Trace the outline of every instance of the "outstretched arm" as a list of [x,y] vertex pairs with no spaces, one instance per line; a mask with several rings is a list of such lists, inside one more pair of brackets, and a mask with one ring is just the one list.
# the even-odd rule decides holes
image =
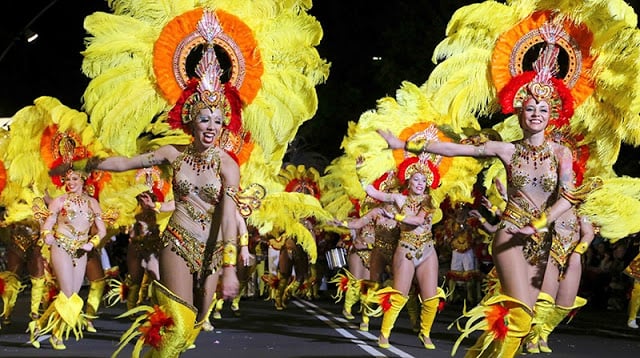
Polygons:
[[417,154],[427,152],[449,157],[458,156],[478,157],[503,156],[508,143],[493,141],[488,141],[479,145],[463,144],[437,141],[429,142],[422,140],[414,142],[406,142],[397,137],[387,130],[376,130],[385,140],[391,149],[402,149]]

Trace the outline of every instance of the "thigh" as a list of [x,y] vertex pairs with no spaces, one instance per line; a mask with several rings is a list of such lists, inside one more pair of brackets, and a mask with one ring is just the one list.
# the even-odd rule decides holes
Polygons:
[[393,258],[393,288],[402,292],[406,296],[410,290],[413,279],[415,272],[415,267],[412,261],[406,258],[406,250],[401,248],[397,248]]
[[168,246],[161,250],[159,258],[159,262],[160,282],[170,290],[189,304],[193,304],[193,276],[188,266],[183,258],[182,258],[171,249],[173,244],[171,242]]
[[435,296],[437,292],[439,271],[438,256],[436,255],[429,255],[416,269],[416,276],[420,290],[421,299],[427,299]]
[[499,230],[493,242],[493,255],[495,267],[501,284],[502,292],[507,295],[523,302],[532,308],[537,298],[537,291],[534,285],[533,270],[531,270],[529,263],[524,259],[522,240],[512,236],[502,230]]

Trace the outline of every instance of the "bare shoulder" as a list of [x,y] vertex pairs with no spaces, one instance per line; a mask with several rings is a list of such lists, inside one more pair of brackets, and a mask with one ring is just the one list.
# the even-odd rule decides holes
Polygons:
[[556,155],[557,156],[561,158],[571,157],[572,153],[571,149],[564,145],[559,143],[554,142],[550,142],[553,150]]

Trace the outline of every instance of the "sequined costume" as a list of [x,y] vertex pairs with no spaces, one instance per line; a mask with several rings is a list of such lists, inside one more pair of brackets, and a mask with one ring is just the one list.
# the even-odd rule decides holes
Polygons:
[[550,253],[550,259],[552,260],[553,264],[557,266],[559,271],[559,279],[563,279],[568,265],[569,258],[580,241],[580,224],[573,208],[572,208],[561,215],[554,223],[554,228],[552,234],[552,241]]
[[393,255],[398,244],[400,229],[395,221],[383,222],[376,221],[375,230],[375,240],[373,245],[375,250],[378,250],[384,257],[386,262],[392,262]]
[[[514,142],[515,150],[507,169],[507,184],[509,200],[501,218],[500,230],[510,226],[521,228],[529,224],[532,219],[539,217],[556,198],[553,194],[557,192],[558,178],[558,161],[553,151],[552,143],[548,141],[537,147],[528,144],[522,141]],[[527,262],[534,263],[547,256],[548,236],[536,234],[531,236],[525,243],[524,252]]]
[[27,261],[30,256],[31,250],[38,248],[40,247],[36,245],[39,235],[39,229],[36,222],[22,222],[18,223],[13,223],[4,228],[6,234],[0,235],[0,239],[7,248],[19,256],[22,261]]
[[[411,231],[407,231],[406,226],[402,224],[400,226],[400,236],[397,250],[403,253],[404,257],[413,262],[414,266],[417,267],[431,255],[436,255],[435,244],[431,230],[432,218],[430,214],[433,210],[428,202],[428,196],[419,196],[415,197],[409,196],[400,211],[401,214],[415,215],[423,209],[428,213],[425,217],[425,223],[419,227],[415,228]],[[406,208],[413,212],[407,213]]]
[[165,230],[162,234],[162,239],[165,247],[171,244],[171,249],[184,259],[192,273],[200,271],[203,266],[207,268],[207,271],[214,272],[221,266],[223,244],[218,243],[212,247],[206,245],[210,232],[211,223],[216,205],[220,200],[222,185],[220,174],[220,158],[216,148],[212,147],[201,153],[196,152],[191,144],[172,163],[174,174],[172,183],[175,199],[175,209]]

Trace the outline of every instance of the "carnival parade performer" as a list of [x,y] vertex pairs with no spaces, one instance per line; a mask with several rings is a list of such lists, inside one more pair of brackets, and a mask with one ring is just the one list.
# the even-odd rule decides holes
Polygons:
[[398,168],[400,182],[406,186],[406,193],[388,193],[380,191],[372,185],[366,187],[366,194],[379,201],[395,203],[396,207],[400,208],[398,212],[383,211],[385,216],[396,220],[400,228],[400,237],[394,254],[392,267],[393,285],[376,291],[380,305],[378,311],[384,312],[377,345],[383,348],[390,348],[389,336],[401,309],[406,305],[414,276],[418,281],[419,293],[422,298],[420,331],[418,337],[426,349],[436,349],[429,336],[441,299],[445,298],[444,293],[438,286],[438,259],[431,231],[434,209],[428,190],[439,186],[439,177],[436,167],[427,160],[416,157],[411,157],[402,162]]
[[[546,42],[546,46],[534,66],[535,71],[516,76],[499,95],[504,113],[517,113],[524,138],[515,142],[487,141],[478,145],[437,142],[404,142],[387,131],[378,131],[392,148],[402,148],[415,153],[427,152],[447,156],[498,157],[508,171],[507,190],[509,199],[502,217],[502,223],[492,242],[492,254],[502,290],[501,294],[485,301],[478,309],[483,316],[484,307],[504,307],[507,311],[508,332],[504,340],[494,340],[489,330],[480,338],[468,354],[480,354],[488,349],[498,356],[507,357],[514,356],[519,348],[521,339],[527,334],[532,321],[533,307],[539,292],[548,254],[547,226],[579,200],[573,193],[572,156],[569,149],[548,139],[545,135],[545,130],[551,119],[555,121],[567,121],[573,113],[573,100],[561,81],[554,79],[558,51],[555,42],[563,28],[545,22],[540,31]],[[490,347],[484,340],[491,340],[494,344]]]
[[[30,341],[34,347],[39,348],[41,343],[36,338],[46,333],[51,333],[50,342],[55,350],[67,349],[63,342],[63,338],[73,332],[77,339],[82,336],[82,331],[88,323],[85,316],[82,312],[84,301],[78,294],[85,276],[87,261],[87,253],[97,246],[106,233],[106,228],[101,216],[102,211],[97,200],[84,192],[84,185],[88,175],[85,171],[69,170],[64,175],[63,179],[67,193],[53,199],[48,206],[50,213],[41,228],[40,234],[46,244],[51,246],[51,264],[60,288],[58,295],[55,300],[38,320],[30,322],[29,329],[31,335]],[[91,230],[94,225],[97,230],[95,234],[91,235]]]
[[[99,159],[94,157],[82,163],[74,163],[86,168],[118,172],[160,165],[171,165],[173,172],[172,180],[175,208],[162,235],[163,247],[159,254],[159,266],[160,280],[152,283],[153,298],[163,312],[149,312],[151,318],[155,313],[172,316],[172,328],[163,337],[161,345],[154,347],[151,354],[164,357],[175,357],[192,345],[196,338],[212,301],[218,279],[222,280],[222,294],[224,299],[236,297],[238,289],[238,281],[235,270],[237,255],[236,197],[238,192],[239,178],[238,164],[231,155],[216,145],[224,127],[235,132],[241,127],[240,104],[235,88],[229,84],[222,84],[220,79],[221,71],[212,42],[221,30],[214,13],[206,10],[198,25],[198,32],[206,42],[202,57],[196,68],[197,79],[192,79],[168,115],[171,127],[180,128],[193,136],[193,142],[187,146],[165,145],[151,152],[130,157],[118,156]],[[123,337],[122,343],[127,343],[127,338]]]
[[629,301],[627,326],[631,328],[636,329],[639,327],[636,320],[637,315],[640,308],[640,254],[638,254],[630,263],[625,269],[624,273],[633,279],[633,285]]

